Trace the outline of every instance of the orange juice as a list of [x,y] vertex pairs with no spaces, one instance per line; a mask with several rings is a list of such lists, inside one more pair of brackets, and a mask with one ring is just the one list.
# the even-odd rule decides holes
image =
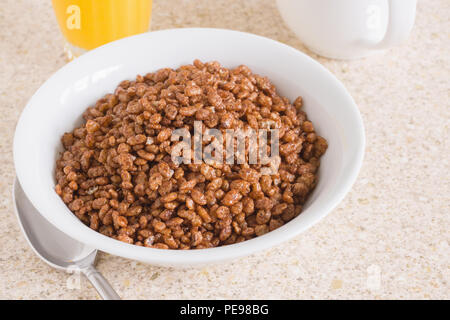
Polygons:
[[89,50],[109,42],[128,36],[148,31],[150,22],[152,4],[152,0],[52,0],[54,10],[61,30],[68,43],[74,47]]

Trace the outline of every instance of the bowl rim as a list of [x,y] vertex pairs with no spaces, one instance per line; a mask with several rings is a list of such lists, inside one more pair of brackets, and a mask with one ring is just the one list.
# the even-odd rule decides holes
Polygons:
[[[17,176],[22,185],[25,193],[33,204],[44,217],[59,229],[75,239],[100,250],[116,255],[128,258],[147,262],[151,264],[177,266],[205,264],[238,258],[272,247],[293,238],[319,221],[335,208],[350,190],[357,177],[363,162],[365,143],[365,133],[362,117],[356,104],[344,85],[327,69],[318,62],[304,53],[290,46],[275,40],[246,32],[214,28],[175,28],[149,32],[128,37],[106,44],[90,51],[63,66],[47,79],[32,96],[27,103],[20,116],[15,130],[13,148],[14,164]],[[339,90],[346,102],[347,107],[352,116],[357,134],[357,142],[352,147],[354,155],[349,161],[348,165],[352,168],[349,173],[340,179],[340,188],[329,201],[323,204],[320,210],[314,213],[313,218],[296,226],[295,219],[279,228],[264,235],[236,244],[198,250],[164,250],[127,244],[103,235],[91,229],[80,222],[80,226],[59,225],[52,219],[52,215],[42,211],[36,203],[36,195],[23,181],[27,180],[18,167],[18,155],[22,146],[19,138],[21,131],[25,130],[23,123],[24,116],[33,106],[41,91],[48,87],[50,81],[63,77],[67,69],[72,68],[89,61],[91,58],[118,47],[141,41],[150,41],[153,35],[180,33],[190,33],[203,32],[226,33],[241,37],[263,41],[272,46],[277,46],[312,65],[329,79]]]

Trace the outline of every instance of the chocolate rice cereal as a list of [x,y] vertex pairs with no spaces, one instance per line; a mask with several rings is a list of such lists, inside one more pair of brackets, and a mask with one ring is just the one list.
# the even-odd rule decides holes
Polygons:
[[[303,204],[317,183],[317,173],[320,158],[327,150],[327,142],[315,132],[313,124],[302,109],[302,98],[298,97],[293,103],[277,94],[275,86],[265,77],[253,74],[244,64],[233,69],[224,68],[217,62],[203,63],[196,59],[192,65],[185,65],[175,70],[166,68],[142,76],[138,75],[134,81],[123,80],[113,93],[106,95],[85,111],[83,125],[62,136],[63,152],[56,163],[56,191],[72,212],[85,224],[104,235],[130,244],[163,249],[200,249],[236,243],[259,236],[278,228],[301,213]],[[225,163],[177,164],[172,161],[171,150],[178,142],[170,140],[174,129],[185,128],[192,133],[195,120],[202,121],[204,128],[215,128],[220,130],[244,128],[261,129],[267,120],[273,121],[279,131],[279,152],[281,160],[277,172],[272,175],[261,175],[261,164],[229,164]]]

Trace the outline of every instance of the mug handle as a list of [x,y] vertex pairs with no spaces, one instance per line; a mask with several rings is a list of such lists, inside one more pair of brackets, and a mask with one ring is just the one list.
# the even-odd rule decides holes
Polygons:
[[377,49],[385,49],[389,47],[397,45],[403,41],[407,38],[414,24],[416,9],[416,0],[388,0],[389,15],[388,20],[388,24],[386,32],[384,37],[379,43],[374,46]]

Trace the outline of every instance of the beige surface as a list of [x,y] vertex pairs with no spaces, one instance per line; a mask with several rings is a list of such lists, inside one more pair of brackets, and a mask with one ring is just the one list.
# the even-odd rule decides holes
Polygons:
[[[450,61],[449,33],[450,3],[446,0],[421,0],[418,5],[416,25],[407,43],[382,55],[351,62],[335,61],[319,58],[320,62],[333,72],[345,85],[356,100],[365,122],[367,138],[367,147],[364,164],[356,184],[339,207],[319,223],[290,242],[267,251],[232,263],[204,268],[176,270],[154,267],[102,253],[98,267],[111,282],[123,298],[165,299],[170,298],[248,298],[252,299],[277,298],[450,298],[449,269],[449,210],[450,181],[449,177]],[[10,190],[14,175],[11,150],[15,124],[23,107],[32,94],[51,74],[65,63],[61,48],[61,38],[48,0],[3,0],[0,12],[0,166],[0,298],[15,299],[94,299],[98,297],[88,282],[81,280],[80,289],[68,289],[66,283],[69,275],[52,269],[39,260],[30,249],[20,231],[12,210]],[[161,0],[155,1],[152,29],[194,26],[228,28],[255,33],[282,41],[317,58],[306,49],[283,24],[272,0],[245,0]]]

